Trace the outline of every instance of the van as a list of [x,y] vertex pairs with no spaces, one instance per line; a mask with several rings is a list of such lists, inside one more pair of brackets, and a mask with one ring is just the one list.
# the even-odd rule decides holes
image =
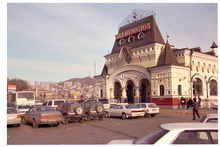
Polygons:
[[50,106],[54,108],[55,108],[59,105],[57,104],[64,103],[67,101],[63,99],[50,99],[52,100],[47,100],[41,105],[44,106]]

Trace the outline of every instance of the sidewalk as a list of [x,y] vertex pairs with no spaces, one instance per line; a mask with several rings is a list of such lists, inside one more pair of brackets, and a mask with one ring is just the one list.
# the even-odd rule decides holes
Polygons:
[[[193,110],[191,109],[160,109],[160,113],[169,113],[184,114],[192,114],[193,112]],[[218,109],[208,109],[203,108],[199,109],[199,114],[204,115],[211,113],[218,113]]]

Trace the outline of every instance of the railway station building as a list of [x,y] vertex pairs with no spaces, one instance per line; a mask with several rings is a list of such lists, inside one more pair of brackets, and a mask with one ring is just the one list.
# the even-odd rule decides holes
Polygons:
[[199,96],[202,100],[201,107],[210,107],[210,101],[218,101],[218,47],[215,42],[210,42],[210,51],[204,53],[200,47],[188,48],[175,48],[175,46],[169,44],[168,37],[164,40],[162,36],[153,14],[147,14],[141,10],[135,10],[122,22],[126,22],[126,24],[120,27],[117,35],[115,35],[115,41],[111,51],[109,54],[104,56],[105,62],[101,74],[94,77],[96,81],[96,97],[117,98],[121,102],[135,103],[144,102],[150,102],[155,103],[162,108],[171,108],[176,109],[180,108],[180,98],[183,97],[187,100]]

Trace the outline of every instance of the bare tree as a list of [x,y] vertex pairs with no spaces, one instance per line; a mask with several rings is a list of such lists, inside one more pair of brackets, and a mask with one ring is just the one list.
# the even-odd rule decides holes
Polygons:
[[12,79],[7,78],[7,84],[10,85],[16,85],[16,91],[18,91],[29,90],[30,88],[30,86],[29,86],[27,81],[20,79],[16,78],[12,78]]

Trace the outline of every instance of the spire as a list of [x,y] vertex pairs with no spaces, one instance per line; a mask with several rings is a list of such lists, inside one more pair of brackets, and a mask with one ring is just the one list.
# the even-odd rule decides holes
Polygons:
[[218,56],[218,47],[214,41],[212,45],[210,48],[212,48],[212,51],[215,56]]
[[178,62],[171,48],[169,42],[168,44],[168,39],[165,45],[165,47],[158,60],[158,65],[177,65],[178,63]]
[[212,45],[210,48],[214,49],[212,48],[218,48],[218,47],[214,41]]

